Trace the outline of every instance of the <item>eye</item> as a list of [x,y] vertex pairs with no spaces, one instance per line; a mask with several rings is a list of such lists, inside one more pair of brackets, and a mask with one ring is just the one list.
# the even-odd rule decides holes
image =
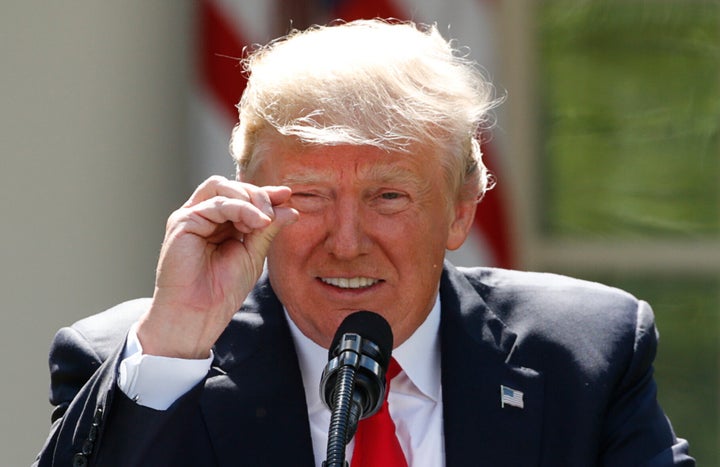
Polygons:
[[386,190],[388,191],[381,191],[371,198],[371,204],[376,210],[382,214],[393,214],[405,210],[410,204],[410,199],[409,194],[399,191]]
[[320,194],[312,192],[293,192],[290,201],[291,206],[300,212],[309,213],[317,212],[324,208],[327,203],[327,197],[323,196]]

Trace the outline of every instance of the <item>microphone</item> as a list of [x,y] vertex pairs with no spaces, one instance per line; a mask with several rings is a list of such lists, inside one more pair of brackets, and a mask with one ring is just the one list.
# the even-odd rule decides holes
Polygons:
[[384,401],[386,388],[385,376],[391,356],[393,339],[392,331],[386,320],[378,314],[368,311],[358,311],[346,317],[337,330],[329,350],[329,360],[323,372],[320,387],[320,397],[323,402],[332,412],[328,436],[327,457],[322,467],[345,467],[345,446],[354,436],[359,420],[370,416],[379,411]]

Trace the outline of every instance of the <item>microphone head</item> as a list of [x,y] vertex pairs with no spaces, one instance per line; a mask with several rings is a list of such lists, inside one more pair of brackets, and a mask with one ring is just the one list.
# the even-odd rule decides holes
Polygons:
[[334,352],[340,341],[345,333],[354,333],[374,343],[378,346],[380,353],[378,363],[386,370],[388,366],[393,346],[393,336],[391,328],[389,324],[383,317],[376,313],[362,310],[352,313],[345,318],[338,328],[329,349],[329,360],[334,357]]

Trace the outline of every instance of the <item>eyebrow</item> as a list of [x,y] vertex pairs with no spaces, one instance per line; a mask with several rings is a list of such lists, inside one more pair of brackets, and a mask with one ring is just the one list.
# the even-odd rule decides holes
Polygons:
[[279,182],[283,185],[293,185],[291,184],[301,185],[317,183],[322,181],[326,181],[328,177],[321,173],[313,171],[314,172],[298,172],[285,175]]
[[[376,164],[363,169],[360,174],[361,179],[373,181],[381,183],[398,183],[414,185],[417,189],[422,189],[426,188],[431,184],[431,180],[426,180],[417,176],[411,171],[399,166],[395,164]],[[332,170],[325,171],[301,171],[285,175],[280,182],[286,185],[294,184],[299,185],[321,183],[327,182],[332,179]]]

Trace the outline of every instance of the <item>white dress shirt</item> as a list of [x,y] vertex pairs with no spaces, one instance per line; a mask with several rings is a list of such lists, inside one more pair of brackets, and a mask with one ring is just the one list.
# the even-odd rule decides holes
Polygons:
[[[403,370],[392,380],[388,400],[390,413],[396,426],[396,434],[410,467],[443,467],[445,463],[442,408],[442,391],[440,379],[440,345],[439,341],[440,307],[438,298],[431,312],[425,321],[406,342],[394,349],[392,354]],[[316,344],[303,334],[292,320],[288,318],[298,357],[304,385],[316,466],[321,466],[326,457],[327,437],[332,412],[321,401],[319,388],[323,369],[328,360],[328,350]],[[347,448],[347,460],[351,459],[355,441],[351,440]]]
[[[396,425],[396,433],[410,467],[441,467],[445,466],[442,406],[442,390],[440,380],[440,345],[439,340],[440,306],[439,296],[432,310],[425,321],[405,343],[393,350],[393,356],[404,370],[392,380],[388,401],[391,415]],[[204,360],[190,360],[144,355],[136,333],[137,324],[131,327],[119,370],[118,385],[123,392],[139,404],[158,410],[165,410],[176,400],[204,378],[212,363],[213,355]],[[321,466],[326,457],[327,434],[331,412],[320,400],[319,388],[322,372],[328,360],[328,351],[316,344],[304,335],[286,313],[298,356],[304,386],[316,466]],[[347,459],[351,459],[354,444],[352,440],[347,447]]]

